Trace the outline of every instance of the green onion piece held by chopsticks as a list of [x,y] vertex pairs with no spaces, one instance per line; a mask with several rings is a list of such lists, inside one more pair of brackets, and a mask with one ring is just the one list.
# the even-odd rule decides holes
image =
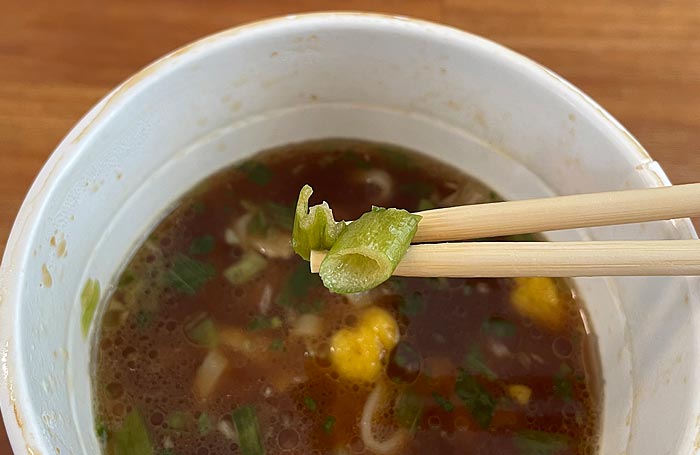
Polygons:
[[241,406],[232,412],[232,418],[239,437],[240,450],[243,455],[264,455],[265,451],[261,441],[255,409],[251,406]]
[[411,243],[421,217],[400,209],[373,207],[371,212],[365,213],[357,220],[349,224],[338,237],[320,266],[319,273],[324,285],[330,290],[337,293],[354,293],[368,290],[377,286],[387,280],[392,274]]
[[308,202],[313,190],[309,185],[304,185],[300,192],[296,208],[293,228],[292,245],[296,253],[304,259],[309,260],[311,250],[327,250],[331,247],[345,228],[345,222],[335,222],[332,211],[326,202],[309,208]]

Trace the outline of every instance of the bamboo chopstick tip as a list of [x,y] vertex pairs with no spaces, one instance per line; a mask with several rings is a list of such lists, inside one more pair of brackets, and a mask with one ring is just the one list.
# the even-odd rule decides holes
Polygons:
[[327,251],[311,250],[310,255],[309,261],[310,265],[310,271],[313,273],[318,273],[320,269],[320,265],[327,253]]

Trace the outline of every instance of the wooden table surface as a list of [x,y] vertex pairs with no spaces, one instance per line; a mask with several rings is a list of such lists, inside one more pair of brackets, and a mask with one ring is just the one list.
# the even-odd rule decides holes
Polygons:
[[[358,0],[275,0],[249,1],[245,0],[105,2],[86,0],[34,0],[29,2],[2,0],[0,18],[0,245],[4,245],[16,213],[31,182],[52,150],[82,115],[120,81],[159,56],[197,38],[242,23],[276,15],[323,10],[365,10],[412,16],[449,24],[495,40],[546,65],[588,93],[625,125],[661,164],[675,184],[700,180],[700,0],[533,0],[386,0],[382,1]],[[0,454],[11,453],[4,433],[0,429]]]

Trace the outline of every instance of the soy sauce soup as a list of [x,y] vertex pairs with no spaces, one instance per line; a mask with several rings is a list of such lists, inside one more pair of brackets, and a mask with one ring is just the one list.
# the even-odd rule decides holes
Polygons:
[[[210,178],[189,193],[142,244],[124,270],[102,318],[95,353],[94,393],[96,397],[97,433],[106,454],[366,454],[589,454],[595,452],[599,399],[592,335],[585,330],[582,310],[568,281],[545,278],[497,279],[443,279],[393,278],[370,292],[344,296],[330,293],[291,250],[290,235],[298,189],[308,182],[316,191],[311,202],[328,201],[338,219],[354,220],[373,205],[417,210],[498,200],[497,194],[454,168],[414,152],[374,143],[335,140],[298,144],[264,152]],[[367,339],[366,333],[379,334],[386,325],[398,328],[389,350]],[[349,338],[354,345],[338,360],[338,343]],[[527,235],[502,240],[535,240]]]

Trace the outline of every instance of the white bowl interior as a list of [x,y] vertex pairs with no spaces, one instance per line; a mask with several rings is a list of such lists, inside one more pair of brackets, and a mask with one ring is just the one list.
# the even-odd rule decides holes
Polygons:
[[[60,145],[31,190],[15,225],[3,262],[1,279],[0,356],[4,370],[3,410],[15,450],[37,453],[98,453],[90,397],[90,340],[80,334],[80,293],[87,278],[99,279],[105,296],[124,261],[174,201],[202,178],[259,150],[292,142],[325,137],[352,137],[388,142],[419,150],[460,167],[511,199],[669,184],[662,172],[630,135],[594,103],[547,70],[497,45],[452,29],[409,20],[356,14],[330,14],[293,17],[248,26],[213,36],[164,58],[122,85],[90,112]],[[670,454],[691,452],[697,436],[698,396],[698,280],[694,277],[657,278],[592,278],[575,280],[599,343],[604,382],[601,453]],[[549,233],[550,239],[654,239],[695,238],[688,220]],[[50,244],[66,240],[66,256]]]

